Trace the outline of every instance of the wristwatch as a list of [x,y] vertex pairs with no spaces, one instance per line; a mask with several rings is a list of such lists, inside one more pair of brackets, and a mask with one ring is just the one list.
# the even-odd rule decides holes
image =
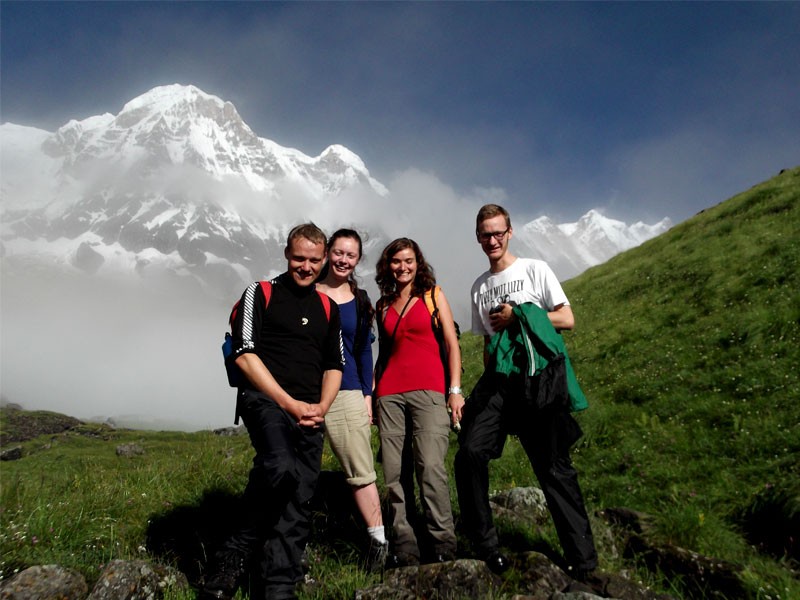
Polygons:
[[452,386],[454,387],[449,387],[448,392],[448,394],[456,394],[463,395],[461,386]]

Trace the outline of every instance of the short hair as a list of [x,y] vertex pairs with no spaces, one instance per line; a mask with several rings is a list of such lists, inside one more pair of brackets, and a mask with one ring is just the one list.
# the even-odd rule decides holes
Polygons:
[[380,290],[382,297],[378,304],[381,309],[391,303],[399,294],[396,288],[396,283],[390,268],[391,261],[395,254],[409,247],[414,252],[417,262],[417,270],[412,287],[411,295],[421,297],[425,291],[433,287],[436,281],[433,269],[427,262],[418,244],[410,238],[398,238],[388,244],[384,249],[376,265],[376,275],[375,280]]
[[289,251],[294,241],[300,238],[303,238],[308,240],[315,244],[322,244],[326,251],[327,249],[327,238],[324,232],[312,222],[305,223],[295,226],[289,233],[286,244],[286,251]]
[[507,210],[501,206],[496,204],[486,204],[479,209],[476,219],[476,234],[478,234],[481,223],[488,219],[501,215],[505,218],[507,228],[511,228],[511,221],[510,216]]

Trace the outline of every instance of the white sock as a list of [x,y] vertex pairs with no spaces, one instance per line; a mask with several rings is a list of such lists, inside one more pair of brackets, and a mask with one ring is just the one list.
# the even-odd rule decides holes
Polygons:
[[386,543],[387,539],[386,541],[384,526],[380,526],[372,527],[368,527],[367,530],[368,533],[371,538],[382,544]]

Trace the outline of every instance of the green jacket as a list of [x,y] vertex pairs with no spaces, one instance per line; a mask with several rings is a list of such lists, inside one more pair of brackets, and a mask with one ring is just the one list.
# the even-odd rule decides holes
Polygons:
[[518,323],[493,335],[487,348],[490,359],[488,370],[492,370],[496,373],[508,376],[520,374],[530,377],[539,375],[548,363],[548,359],[543,354],[551,357],[564,354],[567,379],[567,389],[572,411],[580,411],[588,408],[588,402],[578,382],[568,356],[562,336],[556,331],[549,319],[546,311],[531,303],[525,303],[512,308]]

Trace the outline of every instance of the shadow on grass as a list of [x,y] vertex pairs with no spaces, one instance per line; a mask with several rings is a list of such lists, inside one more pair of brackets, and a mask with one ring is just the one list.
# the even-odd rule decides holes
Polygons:
[[243,503],[241,497],[219,490],[207,490],[197,505],[177,506],[168,511],[150,518],[147,533],[147,550],[174,566],[184,573],[192,585],[197,585],[216,551],[228,536],[241,525],[239,516],[243,514]]
[[[205,492],[198,504],[177,506],[166,512],[151,516],[147,531],[147,548],[154,555],[182,571],[193,586],[198,586],[214,555],[228,537],[242,525],[241,517],[244,513],[242,498],[225,491],[211,489]],[[315,495],[310,504],[312,523],[311,542],[322,545],[334,552],[348,553],[364,544],[364,524],[357,512],[350,487],[341,472],[323,471],[320,476]]]

